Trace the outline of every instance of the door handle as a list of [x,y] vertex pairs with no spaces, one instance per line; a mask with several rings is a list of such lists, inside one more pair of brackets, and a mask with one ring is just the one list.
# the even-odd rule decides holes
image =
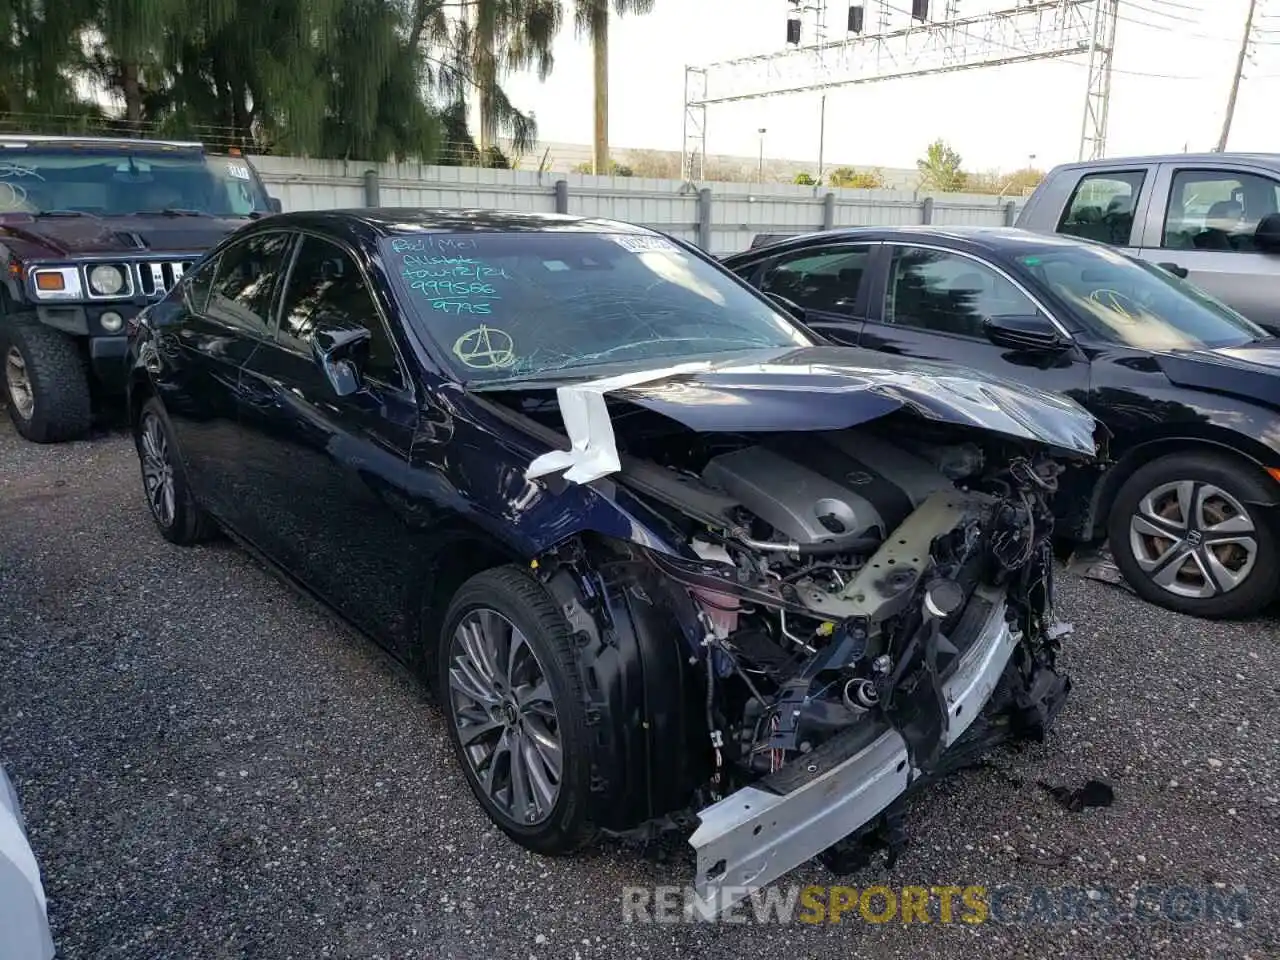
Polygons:
[[1185,279],[1189,275],[1189,271],[1185,268],[1173,262],[1162,262],[1157,265],[1181,279]]
[[274,405],[277,399],[275,389],[245,378],[242,374],[237,390],[242,400],[252,406],[259,407],[265,407]]

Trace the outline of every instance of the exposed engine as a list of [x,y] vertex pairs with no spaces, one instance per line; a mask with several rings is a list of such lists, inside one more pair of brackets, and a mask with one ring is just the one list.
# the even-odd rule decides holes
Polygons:
[[[643,758],[642,779],[619,780],[621,765],[591,771],[628,814],[613,833],[640,838],[697,824],[688,841],[697,853],[696,892],[721,908],[814,855],[841,869],[855,861],[868,831],[886,833],[891,858],[902,845],[900,798],[1010,739],[1044,737],[1070,686],[1054,666],[1060,627],[1052,617],[1051,501],[1066,463],[1095,457],[1096,422],[1067,399],[912,369],[804,366],[823,389],[789,391],[775,369],[747,365],[684,380],[669,375],[631,393],[627,378],[557,388],[557,409],[537,390],[513,391],[505,402],[552,428],[563,424],[571,445],[533,458],[524,478],[546,483],[553,518],[557,494],[573,483],[591,488],[577,500],[579,512],[599,511],[599,524],[535,560],[534,566],[560,604],[578,647],[591,655],[582,677],[598,742]],[[834,408],[796,414],[797,399]],[[838,426],[788,430],[796,422]]]
[[683,464],[676,498],[704,509],[715,503],[729,523],[705,525],[691,534],[691,550],[706,563],[696,566],[654,557],[665,573],[688,586],[705,629],[709,658],[708,722],[719,763],[748,780],[776,771],[871,715],[890,718],[917,750],[913,763],[925,769],[946,745],[949,717],[941,685],[982,629],[1001,611],[1032,641],[1021,648],[1052,655],[1048,622],[1051,514],[1046,503],[1060,467],[1047,457],[991,455],[975,442],[888,438],[874,431],[764,436],[708,457],[696,472]]

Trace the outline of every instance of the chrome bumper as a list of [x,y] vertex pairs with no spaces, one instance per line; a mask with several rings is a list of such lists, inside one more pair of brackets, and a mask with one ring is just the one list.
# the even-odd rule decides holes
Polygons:
[[[904,792],[920,771],[910,767],[906,743],[898,732],[890,729],[853,755],[793,791],[782,795],[754,787],[744,788],[699,812],[700,825],[689,841],[697,853],[696,893],[701,902],[699,912],[713,916],[818,854],[871,820]],[[965,732],[990,697],[1019,640],[1006,621],[1004,603],[999,603],[943,687],[951,718],[942,742],[949,747]]]

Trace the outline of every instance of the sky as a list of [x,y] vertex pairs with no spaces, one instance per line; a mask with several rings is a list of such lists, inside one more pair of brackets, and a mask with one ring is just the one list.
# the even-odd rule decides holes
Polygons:
[[[969,170],[1016,169],[1031,162],[1042,168],[1077,159],[1087,82],[1086,56],[861,85],[827,93],[825,162],[911,168],[932,140],[941,137],[957,150]],[[1110,156],[1213,149],[1221,128],[1249,0],[1120,0],[1106,153]],[[658,0],[649,16],[614,18],[610,33],[610,142],[615,147],[681,150],[685,66],[784,50],[788,0]],[[763,139],[767,157],[818,159],[819,95],[808,93],[708,107],[706,152],[755,157]],[[542,142],[590,143],[592,131],[591,52],[569,26],[556,42],[554,73],[545,83],[528,74],[508,78],[507,92],[521,108],[535,112]],[[1274,120],[1280,95],[1280,0],[1257,0],[1256,29],[1227,149],[1280,152],[1280,125]],[[963,16],[1014,6],[1015,0],[957,0]],[[829,0],[828,36],[843,35],[847,0]],[[908,25],[908,15],[893,13],[890,29]],[[875,0],[866,0],[868,29],[873,29]],[[931,13],[940,20],[945,0],[932,0]],[[907,0],[893,0],[892,7],[909,8]]]

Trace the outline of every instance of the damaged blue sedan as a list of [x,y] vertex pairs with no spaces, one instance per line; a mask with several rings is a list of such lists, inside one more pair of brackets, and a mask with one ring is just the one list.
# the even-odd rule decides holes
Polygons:
[[436,688],[462,770],[483,811],[518,844],[546,855],[573,851],[603,834],[641,838],[681,829],[697,852],[696,892],[717,910],[823,852],[840,851],[897,814],[902,796],[1009,738],[1043,738],[1070,687],[1056,665],[1050,501],[1063,470],[1090,469],[1096,454],[1095,420],[1073,401],[1012,383],[827,343],[697,249],[642,227],[585,218],[465,211],[367,210],[287,214],[262,219],[223,240],[131,331],[130,411],[146,498],[161,536],[184,545],[224,532],[377,641]]

